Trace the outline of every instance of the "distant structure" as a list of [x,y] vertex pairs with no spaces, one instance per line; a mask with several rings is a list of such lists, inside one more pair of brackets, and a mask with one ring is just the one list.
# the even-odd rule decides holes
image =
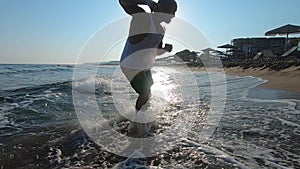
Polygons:
[[231,41],[231,44],[227,44],[216,47],[226,49],[226,52],[210,48],[202,49],[201,52],[185,50],[179,52],[172,56],[157,59],[157,65],[170,65],[185,64],[189,66],[204,67],[204,63],[210,63],[207,65],[214,65],[216,60],[221,60],[224,67],[236,67],[238,66],[244,68],[256,67],[265,68],[270,68],[274,70],[281,70],[293,66],[300,66],[300,37],[296,38],[294,37],[292,38],[287,35],[292,34],[300,34],[300,26],[297,26],[288,24],[278,28],[272,30],[265,33],[265,36],[285,35],[287,37],[273,37],[269,38],[265,37],[238,38]]
[[186,64],[190,66],[194,64],[195,64],[199,57],[198,56],[197,52],[193,51],[190,51],[186,49],[187,50],[185,50],[178,52],[174,55],[167,57],[156,59],[156,65],[171,65]]
[[[286,52],[287,52],[285,48],[286,39],[284,38],[237,38],[239,39],[234,39],[233,38],[232,43],[234,47],[232,53],[233,57],[236,58],[252,59],[253,58],[257,55],[257,53],[261,52],[265,50],[269,50],[276,56],[281,56]],[[289,38],[290,43],[288,44],[287,49],[288,50],[296,46],[300,45],[296,44],[300,42],[296,40],[299,38]],[[298,50],[299,52],[299,50],[298,46]]]

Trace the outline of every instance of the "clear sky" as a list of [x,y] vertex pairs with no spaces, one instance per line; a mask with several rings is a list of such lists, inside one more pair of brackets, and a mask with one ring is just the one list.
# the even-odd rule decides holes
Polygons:
[[[96,31],[114,21],[126,16],[126,14],[119,5],[118,0],[13,0],[0,0],[0,63],[74,63],[81,49],[85,43]],[[300,0],[177,0],[179,6],[177,16],[187,21],[193,25],[207,37],[214,46],[230,43],[231,39],[245,37],[263,37],[265,32],[271,29],[287,24],[293,24],[300,25]]]

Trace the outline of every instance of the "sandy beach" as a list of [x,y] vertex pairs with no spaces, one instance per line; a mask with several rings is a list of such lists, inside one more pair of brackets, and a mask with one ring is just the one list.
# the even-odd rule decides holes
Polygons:
[[275,71],[268,68],[263,69],[261,68],[252,68],[244,69],[240,67],[226,68],[225,69],[225,73],[229,75],[240,76],[249,76],[258,77],[263,79],[268,80],[268,82],[261,85],[261,87],[269,88],[274,89],[291,91],[298,92],[300,92],[300,68],[299,66],[297,67],[292,67],[278,71]]
[[[280,90],[290,91],[295,92],[299,92],[300,94],[300,66],[293,66],[279,71],[276,71],[269,68],[251,68],[245,69],[241,67],[224,68],[224,70],[227,75],[238,76],[249,76],[258,77],[269,81],[265,83],[260,86],[261,87]],[[193,71],[206,71],[206,69],[204,68],[195,67],[191,67],[189,68]]]

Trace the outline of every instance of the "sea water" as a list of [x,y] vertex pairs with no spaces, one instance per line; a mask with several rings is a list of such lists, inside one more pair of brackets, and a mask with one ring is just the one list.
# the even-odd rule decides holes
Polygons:
[[[167,150],[153,157],[144,158],[131,163],[132,165],[147,168],[294,168],[300,168],[300,117],[299,98],[300,94],[260,88],[256,87],[266,81],[258,78],[226,76],[226,80],[213,84],[220,86],[226,86],[226,97],[224,110],[216,128],[210,137],[204,140],[200,134],[211,104],[213,87],[208,72],[192,72],[196,85],[187,81],[190,72],[173,67],[155,67],[152,72],[156,87],[162,96],[168,106],[162,107],[163,111],[157,117],[161,127],[155,131],[159,134],[171,137],[173,131],[170,127],[186,128],[185,125],[189,126],[178,142],[170,144]],[[75,112],[72,94],[72,89],[81,94],[86,95],[94,92],[103,115],[108,118],[118,111],[112,96],[112,78],[119,66],[107,66],[85,65],[82,73],[89,75],[82,79],[73,79],[74,65],[0,65],[0,168],[79,168],[83,167],[90,168],[111,168],[125,161],[130,163],[130,158],[122,157],[104,150],[89,137],[82,128]],[[191,118],[191,123],[174,123],[172,118],[185,113],[188,117],[189,111],[197,114]],[[182,90],[192,93],[196,91],[199,98],[184,98],[181,94]],[[131,89],[129,102],[134,103],[136,95]],[[113,91],[122,94],[122,88],[117,88]],[[96,77],[92,74],[97,66]]]

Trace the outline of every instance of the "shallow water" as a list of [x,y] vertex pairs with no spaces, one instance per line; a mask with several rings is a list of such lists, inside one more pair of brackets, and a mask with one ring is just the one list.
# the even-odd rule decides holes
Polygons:
[[[127,163],[153,168],[157,167],[168,168],[296,168],[300,168],[300,125],[299,94],[255,87],[264,82],[264,80],[251,77],[238,77],[226,76],[226,84],[222,81],[215,81],[214,86],[226,86],[226,102],[224,111],[215,131],[209,139],[203,139],[201,133],[208,117],[212,96],[212,84],[207,72],[193,72],[193,78],[189,78],[192,73],[179,69],[158,67],[153,70],[155,84],[153,88],[154,98],[162,99],[160,107],[154,106],[159,112],[156,116],[161,126],[154,132],[170,138],[174,136],[174,127],[180,129],[177,139],[166,146],[166,150],[154,157],[145,158],[134,161],[105,151],[90,138],[81,127],[74,109],[72,94],[72,84],[75,92],[87,99],[95,89],[97,102],[104,116],[109,119],[118,110],[112,96],[123,96],[124,92],[131,98],[119,102],[120,106],[127,105],[132,111],[136,95],[130,88],[125,89],[116,85],[125,82],[117,78],[113,79],[116,67],[112,66],[104,66],[98,69],[96,78],[92,77],[94,71],[93,66],[83,66],[82,77],[72,81],[73,71],[74,66],[42,65],[0,65],[0,156],[0,168],[65,168],[80,167],[109,168],[113,167],[127,159]],[[175,117],[184,117],[176,121]],[[87,114],[88,119],[93,120]],[[153,102],[158,100],[152,98]],[[210,76],[220,76],[214,74]],[[115,87],[112,92],[111,87]]]

